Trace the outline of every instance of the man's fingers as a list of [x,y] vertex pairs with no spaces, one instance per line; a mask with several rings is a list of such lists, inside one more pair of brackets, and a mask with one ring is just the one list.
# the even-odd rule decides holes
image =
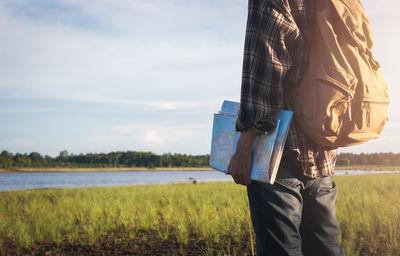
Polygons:
[[237,174],[232,174],[232,176],[236,184],[245,185],[249,184],[251,181],[247,178],[249,177],[243,177],[241,173]]
[[248,169],[250,168],[247,160],[245,158],[244,160],[235,154],[234,154],[231,159],[228,166],[228,170],[225,171],[226,174],[230,174],[236,184],[245,185],[246,185],[250,184],[249,173]]
[[236,184],[240,184],[241,178],[239,174],[238,176],[238,173],[234,171],[232,171],[230,172],[233,179]]
[[243,185],[247,185],[251,183],[252,182],[250,178],[246,176],[242,176],[246,174],[241,174],[243,175],[238,177],[239,179],[239,184]]
[[232,171],[232,161],[230,161],[228,167],[226,171],[225,169],[224,173],[227,175],[231,175],[232,174],[231,169]]
[[233,176],[232,174],[233,179],[236,184],[241,184],[240,181],[240,177],[236,176]]
[[243,182],[245,183],[241,185],[249,185],[252,181],[252,180],[248,178]]

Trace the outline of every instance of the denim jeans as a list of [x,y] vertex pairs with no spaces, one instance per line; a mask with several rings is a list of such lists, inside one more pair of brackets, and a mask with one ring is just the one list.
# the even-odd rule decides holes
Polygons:
[[271,255],[275,256],[292,255],[300,256],[302,251],[304,256],[314,255],[317,256],[343,255],[342,250],[338,242],[338,227],[335,212],[335,203],[337,192],[337,188],[331,177],[324,177],[312,179],[302,175],[301,168],[299,163],[286,155],[282,160],[275,183],[272,185],[253,181],[247,188],[252,222],[256,235],[256,245],[257,255]]

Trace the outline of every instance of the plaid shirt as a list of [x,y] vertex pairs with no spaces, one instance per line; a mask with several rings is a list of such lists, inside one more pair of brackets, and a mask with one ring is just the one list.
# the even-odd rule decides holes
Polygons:
[[[308,52],[307,48],[313,12],[312,0],[249,0],[247,25],[245,43],[242,80],[241,101],[241,106],[236,126],[239,132],[251,127],[260,132],[271,132],[275,127],[276,116],[280,109],[290,109],[290,105],[285,96],[287,90],[299,83],[306,66]],[[315,178],[321,176],[333,176],[335,166],[337,149],[328,148],[317,145],[305,137],[302,131],[297,128],[293,121],[287,139],[286,150],[295,152],[303,168],[304,175]]]

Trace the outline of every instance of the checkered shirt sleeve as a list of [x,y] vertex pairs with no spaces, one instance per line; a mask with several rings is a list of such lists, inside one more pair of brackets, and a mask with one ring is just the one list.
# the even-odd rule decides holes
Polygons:
[[290,7],[285,5],[283,1],[265,1],[249,0],[248,15],[244,52],[242,80],[241,101],[241,105],[236,126],[239,131],[252,127],[261,132],[269,132],[274,129],[276,116],[278,112],[284,105],[282,80],[292,65],[292,60],[289,50],[292,45],[300,35],[299,31],[288,9]]

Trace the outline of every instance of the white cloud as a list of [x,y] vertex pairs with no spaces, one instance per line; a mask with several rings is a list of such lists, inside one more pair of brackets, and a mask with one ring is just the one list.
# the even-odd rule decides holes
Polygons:
[[196,154],[201,154],[208,153],[200,150],[205,144],[208,149],[209,139],[208,135],[204,141],[204,132],[209,133],[211,130],[211,124],[172,125],[157,123],[148,123],[144,124],[135,124],[119,125],[115,126],[110,129],[114,140],[120,140],[129,141],[131,146],[138,150],[152,151],[157,153],[176,152]]
[[12,147],[30,147],[28,148],[35,146],[39,141],[34,139],[16,138],[11,138],[9,139],[0,139],[0,145],[5,148]]
[[[215,100],[184,101],[150,100],[134,100],[122,98],[101,97],[94,95],[81,95],[83,94],[72,97],[62,95],[55,97],[39,97],[35,99],[50,100],[67,100],[73,102],[84,102],[105,104],[124,105],[140,105],[151,108],[161,110],[177,110],[181,109],[188,110],[195,108],[202,108],[211,104],[215,104]],[[0,109],[0,112],[21,112],[26,111],[30,112],[34,111],[35,112],[56,111],[58,108],[40,108],[34,109]],[[14,99],[22,99],[19,97],[14,97]],[[221,100],[216,102],[222,102]]]
[[[124,25],[133,31],[123,30],[115,35],[102,31],[89,30],[60,23],[41,23],[26,17],[15,16],[3,12],[0,18],[6,29],[0,32],[3,52],[0,61],[0,74],[2,78],[1,85],[14,88],[17,95],[22,90],[31,95],[51,96],[64,95],[77,96],[83,93],[101,96],[118,97],[122,95],[134,98],[144,94],[151,94],[155,97],[163,98],[163,93],[175,89],[184,90],[182,96],[193,97],[188,88],[192,87],[198,91],[202,88],[220,93],[231,89],[233,84],[239,89],[242,50],[243,42],[220,38],[213,28],[211,21],[190,6],[199,6],[206,10],[210,6],[193,3],[185,4],[179,1],[169,1],[163,2],[153,1],[148,3],[135,1],[131,3],[124,1],[115,1],[111,4],[107,1],[64,1],[70,5],[75,5],[84,13],[103,24],[114,24],[110,27],[116,27]],[[180,16],[183,12],[185,16],[192,15],[185,24],[192,29],[180,31],[174,27],[182,22]],[[168,13],[180,15],[167,15],[171,20],[167,22],[157,13]],[[150,25],[140,19],[141,15],[148,18]],[[200,23],[211,29],[195,28]],[[235,29],[242,35],[243,27]],[[167,28],[160,27],[163,23],[169,23]],[[145,32],[135,30],[142,27]]]
[[42,113],[57,112],[61,110],[61,108],[16,108],[2,107],[0,110],[1,115],[2,113],[11,114],[9,113],[16,114],[26,114],[31,113],[29,114],[36,113]]
[[[105,98],[95,97],[88,95],[88,97],[82,96],[75,97],[69,100],[73,100],[82,101],[88,102],[120,104],[135,105],[141,105],[162,110],[170,110],[185,109],[189,109],[203,106],[210,103],[210,101],[194,101],[190,102],[186,101],[158,101],[150,100],[146,101],[142,100],[132,100],[113,98]],[[63,99],[68,99],[67,97]]]
[[[161,136],[160,137],[159,130],[155,129],[151,129],[147,131],[146,131],[142,137],[142,141],[147,144],[153,145],[156,144],[161,144],[165,142],[166,140],[167,139]],[[176,140],[176,138],[173,138],[173,140]]]
[[[126,117],[131,124],[126,124],[124,119],[117,120],[99,114],[96,124],[105,124],[90,136],[83,138],[70,134],[63,140],[71,142],[67,149],[78,153],[87,151],[138,150],[150,150],[158,152],[208,153],[211,121],[206,124],[193,124],[196,117],[191,114],[195,109],[197,115],[212,116],[224,99],[239,100],[240,90],[242,55],[248,2],[239,0],[205,1],[185,0],[86,0],[61,0],[38,6],[33,0],[0,0],[0,40],[2,44],[0,51],[0,95],[5,98],[65,99],[75,101],[110,104],[114,109],[123,108],[140,109]],[[381,63],[389,86],[392,100],[387,130],[375,144],[365,144],[364,151],[387,147],[389,151],[399,152],[397,145],[400,141],[396,136],[399,119],[395,114],[399,106],[400,89],[396,85],[400,83],[400,79],[397,75],[397,64],[400,52],[395,50],[400,43],[399,31],[400,17],[396,12],[400,6],[400,2],[395,0],[363,1],[374,30],[376,47],[374,52]],[[177,116],[176,126],[166,125],[174,121],[172,111],[180,111],[183,117],[191,119],[191,126]],[[57,109],[44,107],[32,106],[29,115]],[[16,109],[3,108],[0,114],[27,111],[26,105]],[[76,129],[89,132],[92,128],[81,122]],[[29,117],[18,119],[29,126]],[[7,115],[2,115],[2,122],[10,122]],[[66,143],[53,141],[51,147],[57,147],[57,143]],[[69,115],[81,116],[81,111]],[[155,115],[155,110],[162,114]]]

